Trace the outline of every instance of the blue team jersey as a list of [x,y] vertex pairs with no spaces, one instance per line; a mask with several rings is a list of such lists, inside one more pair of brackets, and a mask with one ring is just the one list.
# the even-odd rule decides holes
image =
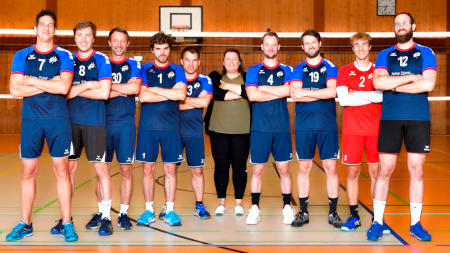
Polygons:
[[[140,130],[160,130],[179,129],[180,118],[179,113],[179,102],[177,101],[168,100],[164,101],[151,103],[142,103],[141,108],[139,127]],[[159,67],[153,62],[145,64],[142,68],[142,85],[150,87],[158,87],[170,89],[179,82],[186,84],[186,79],[184,71],[182,67],[173,63],[169,63],[163,67]]]
[[[287,107],[287,102],[286,98],[282,98],[263,102],[256,102],[252,103],[252,117],[251,130],[270,132],[290,132],[289,121],[289,115]],[[247,73],[246,86],[256,86],[256,87],[264,85],[275,86],[280,86],[290,81],[292,71],[292,67],[280,63],[273,67],[265,66],[262,62],[249,68]]]
[[[58,76],[63,72],[68,72],[73,73],[74,68],[72,54],[68,51],[60,47],[56,46],[51,50],[47,52],[41,52],[36,49],[34,45],[17,52],[13,59],[11,73],[30,76],[44,80],[50,80],[56,76]],[[43,93],[28,97],[23,97],[22,119],[44,119],[67,118],[69,115],[65,95],[43,92]]]
[[[311,102],[297,102],[295,108],[296,113],[295,128],[297,130],[323,130],[336,129],[336,105],[334,97],[329,99],[322,99]],[[302,62],[295,67],[292,76],[292,81],[300,81],[302,84],[302,88],[308,90],[315,90],[327,88],[327,81],[331,79],[337,79],[337,69],[335,65],[326,59],[322,59],[317,65],[310,65],[305,61]]]
[[[181,125],[180,132],[182,136],[203,136],[203,108],[195,108],[187,110],[181,110],[180,113]],[[204,91],[211,95],[213,94],[212,88],[212,84],[211,79],[207,76],[202,74],[198,74],[195,78],[191,80],[187,80],[187,97],[198,97],[201,92]]]
[[[378,55],[375,66],[375,68],[382,68],[387,70],[390,76],[399,76],[411,74],[421,74],[428,69],[432,69],[437,71],[436,60],[434,53],[430,48],[421,45],[415,44],[409,49],[403,51],[395,46],[382,50]],[[403,93],[401,92],[383,91],[383,98],[381,120],[415,120],[430,121],[430,112],[427,92],[416,94]]]
[[[100,81],[104,79],[112,79],[111,65],[108,57],[102,53],[94,51],[89,57],[83,59],[74,54],[75,59],[74,76],[72,85],[77,85],[89,81]],[[71,123],[84,125],[105,126],[106,122],[105,101],[101,100],[93,99],[78,96],[68,100],[68,105],[70,113]]]
[[[108,124],[127,123],[135,123],[135,118],[136,108],[135,95],[124,95],[108,99],[105,103],[106,105],[106,118]],[[120,62],[115,62],[111,60],[112,78],[112,84],[122,84],[127,83],[130,79],[135,78],[141,79],[141,66],[139,62],[133,59],[127,58]]]

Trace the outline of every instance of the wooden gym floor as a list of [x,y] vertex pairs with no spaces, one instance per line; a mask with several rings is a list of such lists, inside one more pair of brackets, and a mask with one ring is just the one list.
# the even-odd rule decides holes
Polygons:
[[[253,226],[245,225],[245,217],[234,217],[234,197],[230,181],[226,215],[205,220],[200,220],[193,216],[194,196],[191,185],[190,170],[184,162],[178,171],[178,187],[175,206],[176,210],[181,216],[183,224],[181,227],[171,227],[158,220],[147,227],[134,227],[129,231],[121,231],[117,226],[117,211],[119,207],[119,197],[120,173],[116,162],[112,163],[113,203],[112,219],[114,227],[114,235],[107,237],[99,237],[96,231],[88,231],[83,227],[97,208],[94,192],[95,186],[95,173],[90,164],[83,157],[80,161],[76,179],[76,189],[72,205],[74,223],[79,236],[79,242],[67,244],[61,237],[49,234],[49,229],[59,217],[59,210],[56,197],[54,178],[50,165],[51,159],[45,151],[40,160],[40,169],[37,180],[37,196],[34,204],[33,217],[34,235],[15,242],[5,242],[5,236],[20,219],[20,183],[21,167],[18,152],[19,135],[0,135],[0,238],[0,251],[41,252],[57,251],[100,252],[156,251],[161,252],[189,251],[196,252],[296,252],[300,250],[316,252],[444,252],[450,249],[450,199],[448,195],[450,180],[450,136],[432,136],[432,153],[427,158],[425,169],[425,195],[422,222],[432,235],[434,241],[422,243],[409,235],[409,211],[408,192],[409,178],[404,151],[400,156],[396,171],[392,180],[385,218],[387,223],[393,230],[393,235],[384,236],[380,242],[369,242],[364,237],[371,221],[372,203],[369,189],[370,183],[365,165],[360,175],[360,214],[362,218],[362,228],[354,232],[341,232],[327,224],[327,215],[328,207],[324,173],[321,169],[321,162],[316,158],[311,178],[311,188],[310,204],[311,222],[300,228],[295,228],[282,224],[281,207],[282,203],[278,177],[273,165],[269,163],[264,174],[261,204],[262,217],[260,224]],[[204,202],[210,212],[214,212],[217,202],[213,180],[213,161],[207,144],[207,158],[204,170],[205,182]],[[141,178],[142,168],[141,163],[134,163],[134,192],[128,216],[136,219],[144,209]],[[346,168],[339,163],[340,182],[339,203],[338,211],[345,220],[349,214],[345,189]],[[155,174],[155,199],[156,211],[158,214],[164,201],[162,162],[158,162]],[[296,186],[296,160],[290,166],[294,184],[294,208],[298,210],[298,196]],[[247,210],[251,204],[248,184],[243,206]],[[251,174],[251,165],[247,164],[249,175]]]

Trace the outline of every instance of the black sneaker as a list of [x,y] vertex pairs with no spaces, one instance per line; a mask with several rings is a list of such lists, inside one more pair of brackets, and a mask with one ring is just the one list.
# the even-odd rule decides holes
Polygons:
[[[60,219],[56,222],[58,223],[53,227],[51,228],[50,233],[53,234],[60,234],[61,232],[64,228],[63,224],[62,223],[62,219]],[[73,224],[73,217],[71,217],[71,221]]]
[[332,225],[337,228],[341,228],[341,227],[345,222],[342,221],[337,213],[338,212],[335,212],[331,214],[328,217],[328,223]]
[[126,230],[130,230],[132,227],[132,223],[130,221],[129,217],[124,213],[123,213],[119,215],[118,220],[118,225],[121,229]]
[[85,227],[88,229],[96,229],[100,227],[101,220],[102,214],[100,213],[95,213],[89,222],[87,223]]
[[106,217],[101,220],[100,230],[99,228],[98,234],[101,236],[107,236],[112,235],[113,231],[111,223],[111,221]]
[[294,221],[291,224],[291,226],[295,227],[299,227],[305,224],[309,223],[309,214],[300,210],[299,211],[295,216],[295,217]]

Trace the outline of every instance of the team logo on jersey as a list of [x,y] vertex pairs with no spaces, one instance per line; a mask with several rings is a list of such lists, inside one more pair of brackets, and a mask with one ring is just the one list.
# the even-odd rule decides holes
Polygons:
[[199,88],[200,87],[200,83],[198,82],[197,82],[192,86],[195,88]]
[[69,154],[69,150],[67,149],[64,150],[64,155],[68,155]]
[[155,73],[154,69],[149,69],[150,74],[151,73]]
[[126,161],[126,162],[130,163],[131,161],[131,157],[128,157]]
[[175,73],[172,71],[168,73],[168,78],[173,79],[171,78],[175,77]]
[[31,60],[37,59],[36,58],[34,54],[30,54],[28,58],[26,59]]
[[291,152],[289,155],[289,159],[292,159],[293,158],[293,154]]
[[397,56],[396,52],[392,52],[389,56],[393,57]]
[[303,68],[303,72],[308,72],[308,68],[306,66]]
[[142,154],[143,159],[145,159],[146,153],[145,152],[143,153]]
[[128,70],[129,69],[128,65],[124,65],[121,69],[122,72],[124,72]]
[[283,71],[279,71],[278,73],[277,71],[277,77],[282,77],[284,75]]
[[96,158],[97,161],[101,161],[101,156],[99,155],[97,155]]
[[356,76],[356,75],[355,71],[350,71],[349,76]]
[[265,71],[262,69],[260,69],[259,72],[259,74],[265,74]]
[[430,146],[429,145],[425,145],[424,150],[424,151],[429,152],[430,150]]
[[95,68],[95,64],[93,61],[90,65],[89,63],[88,70],[94,69],[92,68]]
[[372,73],[368,75],[368,79],[373,79],[373,74]]
[[419,52],[417,52],[413,54],[413,57],[416,58],[420,57],[421,53]]
[[322,73],[326,72],[327,69],[326,66],[324,66],[320,69],[320,73]]
[[49,59],[49,63],[53,64],[54,63],[58,61],[57,57],[55,56],[54,56]]
[[204,159],[202,157],[201,162],[201,164],[204,164]]
[[183,160],[183,155],[181,154],[179,154],[178,158],[179,160]]

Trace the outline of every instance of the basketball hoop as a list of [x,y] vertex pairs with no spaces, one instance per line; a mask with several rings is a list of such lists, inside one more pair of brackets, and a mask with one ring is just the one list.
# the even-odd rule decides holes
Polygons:
[[[171,28],[171,29],[174,33],[183,33],[187,32],[190,28],[190,26],[186,25],[173,25]],[[183,36],[178,36],[175,34],[175,41],[179,43],[184,42],[185,40]]]

